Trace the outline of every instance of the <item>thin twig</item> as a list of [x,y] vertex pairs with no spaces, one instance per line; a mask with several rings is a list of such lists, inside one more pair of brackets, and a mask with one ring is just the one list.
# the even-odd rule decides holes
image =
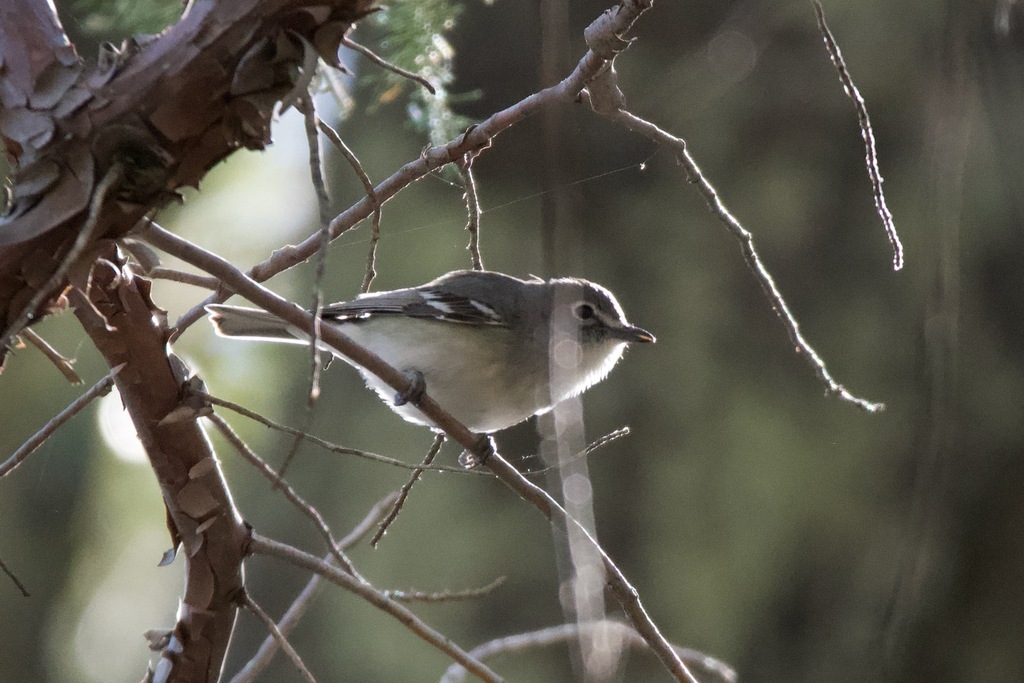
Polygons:
[[320,130],[345,157],[362,183],[368,198],[372,203],[373,209],[372,228],[365,275],[360,291],[364,293],[369,291],[371,285],[376,275],[376,252],[380,236],[381,210],[381,203],[377,197],[376,190],[372,182],[362,166],[358,158],[346,144],[334,128],[322,120],[318,123]]
[[358,595],[373,605],[397,619],[412,632],[462,665],[482,680],[492,683],[498,683],[503,680],[488,667],[475,659],[444,635],[428,625],[403,605],[389,598],[368,583],[348,574],[310,554],[288,545],[272,540],[254,532],[251,537],[250,548],[253,554],[276,557],[304,570],[321,575],[326,579]]
[[379,66],[418,83],[428,90],[432,95],[436,95],[436,89],[425,77],[421,76],[389,62],[378,55],[368,48],[354,41],[347,37],[342,39],[342,45],[360,53]]
[[399,495],[386,516],[383,520],[370,542],[371,546],[376,548],[379,542],[386,533],[388,529],[395,520],[403,507],[411,491],[412,486],[418,481],[425,470],[431,464],[443,445],[445,438],[444,433],[438,433],[419,467],[414,469],[410,478],[401,489]]
[[[519,652],[530,649],[564,643],[584,637],[592,637],[608,633],[630,646],[643,648],[650,646],[634,629],[623,623],[611,620],[592,622],[564,624],[531,632],[517,634],[488,641],[470,651],[473,656],[482,660],[499,655]],[[673,646],[681,658],[690,666],[726,683],[735,683],[737,676],[735,671],[723,662],[693,649]],[[460,683],[464,680],[466,672],[459,664],[452,664],[440,679],[440,683]]]
[[321,513],[314,507],[299,496],[289,484],[280,478],[274,470],[265,462],[239,437],[225,420],[214,413],[206,416],[243,458],[252,465],[262,474],[301,512],[313,521],[318,531],[327,543],[329,549],[341,568],[356,577],[356,571],[335,540]]
[[70,249],[63,257],[54,273],[35,292],[0,339],[0,349],[7,347],[12,339],[32,320],[38,307],[59,287],[73,264],[98,235],[94,234],[100,229],[99,215],[109,193],[121,181],[123,174],[122,163],[114,162],[95,187],[90,201],[87,217]]
[[20,591],[23,597],[31,597],[30,594],[25,586],[20,580],[5,564],[1,558],[0,560],[0,571],[3,571],[12,581]]
[[42,428],[26,441],[4,462],[0,466],[0,478],[6,476],[20,465],[28,456],[42,445],[58,429],[71,418],[80,412],[93,400],[108,393],[113,386],[115,377],[125,365],[121,365],[114,368],[104,377],[83,394],[45,424]]
[[797,321],[755,248],[752,234],[729,212],[717,192],[704,175],[689,152],[684,140],[665,131],[625,109],[625,97],[617,86],[615,70],[610,67],[590,84],[584,96],[599,115],[647,138],[672,152],[686,171],[689,182],[697,187],[712,212],[739,242],[746,262],[785,328],[793,346],[809,363],[821,382],[825,384],[827,394],[835,395],[869,412],[877,412],[884,409],[884,404],[869,401],[854,395],[832,377],[823,360],[804,337]]
[[[327,229],[331,219],[330,200],[324,179],[318,132],[318,118],[309,90],[293,103],[303,117],[307,141],[310,175],[317,199],[320,221],[319,238],[314,279],[312,310],[315,322],[313,334],[309,342],[310,364],[310,387],[308,392],[303,431],[310,431],[314,417],[313,408],[320,394],[320,380],[322,369],[320,342],[324,301],[322,286],[325,273],[327,249],[330,239]],[[296,435],[278,470],[279,481],[284,477],[290,464],[300,448],[302,440]],[[303,41],[305,48],[309,49],[309,44]]]
[[[285,635],[289,634],[300,621],[322,580],[320,575],[314,573],[281,618],[277,625],[280,632]],[[279,647],[278,640],[269,634],[260,646],[257,652],[231,680],[230,683],[253,683],[261,672],[268,666]],[[373,528],[391,506],[397,496],[397,492],[393,492],[375,504],[367,514],[338,544],[341,549],[346,551],[354,545]],[[329,564],[334,562],[334,556],[329,552],[322,560]]]
[[470,235],[470,240],[467,248],[470,252],[474,270],[485,270],[481,256],[479,242],[480,207],[475,179],[472,169],[471,159],[468,154],[464,162],[458,166],[464,180],[466,205],[468,217],[466,228]]
[[415,465],[390,457],[366,451],[340,446],[300,430],[279,423],[237,404],[204,392],[195,392],[201,397],[212,404],[221,406],[275,430],[293,436],[299,437],[330,452],[358,457],[403,469],[415,471],[421,469],[434,471],[489,476],[484,472],[479,472],[458,467],[434,465],[427,467],[420,465]]
[[[526,476],[535,476],[557,470],[580,459],[585,458],[601,448],[617,440],[630,434],[630,429],[627,425],[613,431],[593,441],[578,453],[555,465],[549,466],[536,470],[532,470],[522,473]],[[538,456],[526,456],[529,457],[540,457]]]
[[167,280],[177,282],[215,291],[220,288],[221,283],[215,278],[199,274],[191,273],[158,266],[150,269],[146,274],[149,278]]
[[876,211],[881,220],[893,250],[893,267],[897,272],[904,266],[904,249],[895,227],[893,218],[887,206],[882,186],[883,180],[879,168],[875,139],[865,101],[854,83],[834,37],[826,23],[823,8],[818,0],[813,1],[818,25],[831,59],[837,71],[845,92],[853,101],[855,105],[859,124],[866,149],[865,162],[871,182]]
[[73,368],[73,361],[65,357],[57,351],[37,333],[30,328],[25,328],[20,335],[26,339],[42,352],[70,383],[75,384],[80,384],[84,381]]
[[490,583],[483,587],[458,591],[448,591],[434,592],[389,590],[384,592],[388,597],[401,602],[448,602],[481,598],[490,594],[506,582],[506,577],[500,576]]
[[[318,123],[319,119],[314,106],[311,94],[307,93],[295,104],[303,115],[309,154],[310,175],[317,199],[320,219],[319,242],[317,253],[314,286],[313,309],[317,323],[310,345],[312,359],[311,384],[309,395],[309,404],[311,407],[320,393],[319,382],[321,367],[319,348],[319,329],[322,324],[323,294],[322,285],[325,276],[327,249],[330,242],[329,225],[332,218],[330,207],[330,200],[323,174],[322,157],[319,144]],[[285,468],[282,464],[282,474]]]
[[315,679],[298,654],[288,641],[275,622],[248,594],[243,592],[241,599],[243,605],[262,621],[270,633],[287,655],[298,670],[309,683],[316,683]]

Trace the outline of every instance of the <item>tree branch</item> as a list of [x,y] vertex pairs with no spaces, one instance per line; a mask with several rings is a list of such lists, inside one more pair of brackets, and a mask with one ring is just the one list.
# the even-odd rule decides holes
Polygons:
[[479,241],[480,215],[481,213],[475,178],[472,169],[472,162],[468,160],[459,167],[464,181],[465,189],[465,199],[468,217],[466,228],[471,238],[467,247],[471,255],[473,269],[483,271],[484,267],[480,250]]
[[[253,683],[262,671],[267,667],[281,645],[273,635],[268,635],[251,660],[231,679],[230,683]],[[320,575],[314,573],[305,586],[289,607],[278,623],[277,628],[285,637],[298,624],[322,580]],[[353,528],[351,532],[338,542],[338,546],[341,550],[346,551],[368,533],[390,507],[398,494],[391,493],[372,507],[364,519]],[[329,552],[322,560],[329,564],[334,563],[334,555]]]
[[427,79],[420,75],[407,70],[389,62],[378,55],[368,48],[354,41],[347,37],[342,40],[342,45],[363,55],[372,62],[377,65],[396,74],[413,81],[419,84],[429,91],[432,95],[436,94],[436,89]]
[[[633,647],[645,648],[648,644],[635,630],[620,622],[606,620],[597,622],[567,624],[509,636],[486,642],[470,651],[473,656],[482,660],[502,654],[515,653],[530,649],[564,643],[583,637],[592,637],[614,632],[616,638]],[[714,658],[692,649],[676,647],[679,656],[691,667],[725,683],[735,683],[737,679],[736,672],[726,664]],[[465,677],[465,671],[459,664],[452,664],[440,680],[440,683],[461,683]]]
[[425,470],[463,474],[484,474],[469,471],[464,468],[439,465],[424,466],[420,464],[412,464],[390,457],[362,450],[345,447],[329,442],[314,435],[280,424],[242,406],[201,391],[194,391],[196,395],[212,405],[221,406],[236,413],[277,431],[294,436],[331,452],[344,455],[350,455],[398,468],[412,471]]
[[219,676],[237,613],[236,595],[242,586],[242,562],[249,533],[233,503],[215,455],[192,410],[181,402],[189,369],[167,351],[166,330],[149,297],[149,282],[132,274],[118,254],[114,242],[107,242],[92,273],[88,295],[74,288],[71,297],[77,317],[111,368],[120,368],[113,378],[159,482],[167,509],[172,546],[185,546],[186,581],[178,612],[178,620],[155,670],[154,681],[214,681]]
[[805,359],[826,388],[826,392],[872,413],[884,410],[884,404],[867,400],[853,394],[833,378],[823,360],[802,334],[799,324],[755,248],[753,236],[726,207],[719,195],[691,156],[684,140],[627,111],[625,97],[618,87],[614,66],[610,65],[588,88],[584,96],[599,115],[634,132],[641,134],[672,153],[685,170],[690,183],[696,186],[713,213],[739,242],[745,260],[781,322],[798,353]]
[[308,683],[316,683],[315,679],[299,655],[287,640],[285,635],[265,610],[246,593],[242,597],[244,606],[263,622],[272,637],[284,651]]
[[845,92],[854,102],[865,147],[865,163],[871,183],[877,213],[882,222],[893,251],[893,269],[897,271],[902,269],[904,264],[904,248],[896,230],[892,215],[888,208],[882,186],[883,180],[879,168],[874,134],[865,101],[853,81],[839,47],[825,20],[824,11],[819,1],[814,0],[814,7],[818,24],[831,59],[836,69]]
[[20,336],[27,340],[41,352],[71,384],[80,384],[84,381],[73,368],[74,360],[65,357],[55,349],[42,337],[32,329],[26,327]]
[[109,374],[104,377],[83,394],[50,420],[38,431],[21,445],[7,460],[0,465],[0,478],[6,476],[15,469],[33,452],[49,439],[60,427],[94,400],[109,393],[114,384],[116,375],[123,369],[123,364],[113,368]]
[[260,535],[254,531],[250,548],[252,553],[276,557],[307,571],[317,574],[347,590],[358,595],[368,602],[394,617],[415,634],[462,665],[482,680],[492,683],[498,683],[503,680],[487,666],[476,660],[448,638],[425,623],[403,605],[389,598],[367,583],[358,580],[350,575],[310,554]]
[[30,597],[30,594],[25,586],[22,582],[5,564],[1,558],[0,561],[0,571],[7,575],[19,590],[23,597]]
[[444,434],[437,434],[430,448],[420,464],[412,473],[408,481],[404,484],[391,508],[380,524],[370,542],[371,546],[375,548],[403,508],[412,488],[426,469],[434,460],[444,442]]
[[381,210],[381,204],[377,197],[374,186],[358,158],[346,144],[334,128],[321,120],[318,125],[320,129],[336,148],[346,159],[362,183],[367,195],[373,206],[373,214],[370,245],[367,257],[367,264],[363,282],[360,291],[364,293],[369,291],[371,285],[376,276],[376,251],[380,236]]
[[358,576],[351,562],[344,554],[320,512],[297,494],[292,487],[285,482],[260,458],[248,446],[231,428],[225,420],[216,414],[206,416],[239,454],[269,480],[300,512],[311,520],[326,543],[332,555],[341,567],[350,574]]

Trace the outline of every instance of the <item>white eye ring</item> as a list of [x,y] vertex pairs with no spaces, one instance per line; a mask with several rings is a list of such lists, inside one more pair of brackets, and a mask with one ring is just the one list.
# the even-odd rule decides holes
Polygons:
[[591,304],[583,302],[577,305],[573,309],[573,313],[576,318],[580,320],[587,320],[595,318],[595,309]]

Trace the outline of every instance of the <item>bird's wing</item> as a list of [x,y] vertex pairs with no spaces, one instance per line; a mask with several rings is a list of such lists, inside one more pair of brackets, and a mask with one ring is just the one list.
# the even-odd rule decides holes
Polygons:
[[325,307],[323,313],[324,319],[351,320],[381,315],[402,315],[415,318],[434,319],[467,324],[480,325],[509,326],[508,322],[492,306],[469,297],[427,284],[422,287],[361,295],[354,300],[332,304]]

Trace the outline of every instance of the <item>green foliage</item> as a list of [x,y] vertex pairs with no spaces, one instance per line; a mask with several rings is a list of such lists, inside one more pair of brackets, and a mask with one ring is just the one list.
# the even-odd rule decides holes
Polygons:
[[400,0],[385,7],[366,24],[381,55],[392,63],[425,78],[435,88],[435,94],[399,75],[389,71],[377,70],[371,72],[367,81],[380,88],[379,103],[388,103],[408,91],[408,118],[416,129],[427,132],[431,144],[441,144],[455,137],[470,124],[470,120],[451,111],[451,105],[459,98],[448,93],[448,87],[454,79],[453,66],[455,51],[444,35],[453,28],[462,9],[461,5],[450,0]]
[[117,40],[121,37],[138,33],[158,33],[171,24],[181,15],[184,5],[180,0],[76,0],[73,6],[73,12],[78,18],[80,28],[88,35],[101,39]]

